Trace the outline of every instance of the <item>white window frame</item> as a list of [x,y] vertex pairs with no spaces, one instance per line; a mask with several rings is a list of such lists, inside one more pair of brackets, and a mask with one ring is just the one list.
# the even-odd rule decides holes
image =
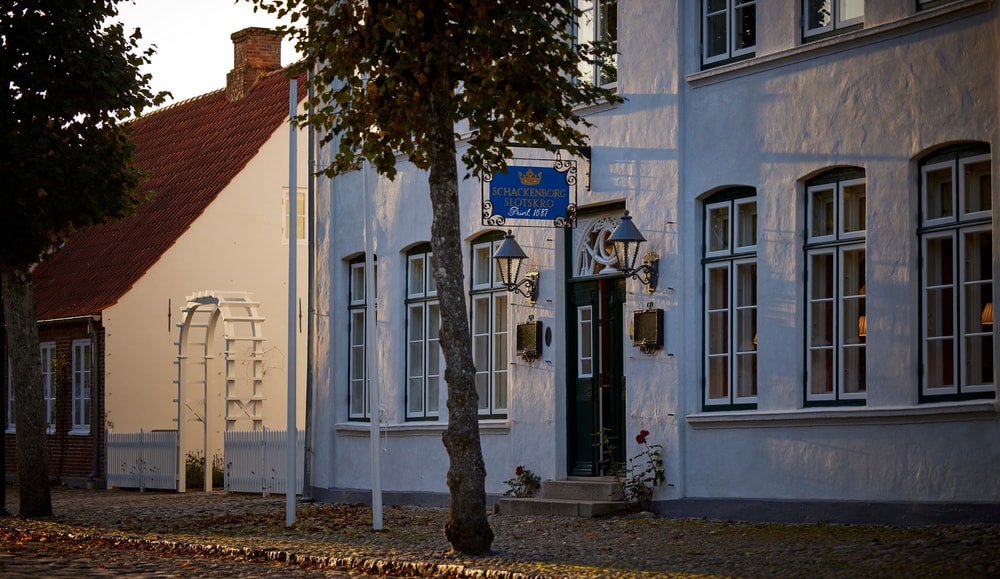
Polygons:
[[[805,401],[807,405],[840,404],[863,404],[867,399],[866,371],[866,331],[862,335],[861,318],[866,316],[865,288],[867,275],[866,226],[867,203],[864,177],[838,179],[807,186],[806,221],[806,310]],[[827,256],[832,264],[831,278],[823,281],[830,284],[829,295],[817,293],[817,282],[821,275],[814,266],[815,258]],[[862,190],[860,209],[860,226],[852,226],[847,216],[849,203],[845,199],[860,186]],[[817,195],[830,193],[829,202],[824,205],[832,214],[822,213],[826,226],[817,232]],[[853,371],[854,377],[860,371],[861,388],[855,392],[851,388],[849,361],[861,357],[861,368]],[[852,272],[848,272],[847,264],[853,261],[848,256],[859,252],[861,256],[861,271],[856,273],[860,278],[851,280],[851,288],[847,285]],[[830,391],[813,392],[813,381],[819,376],[825,376],[831,372]],[[816,324],[827,323],[825,314],[820,319],[819,312],[826,312],[829,306],[829,322],[831,326],[827,332],[816,333]],[[828,351],[830,358],[821,368],[816,365],[816,353]],[[819,336],[828,336],[830,340],[817,341]]]
[[472,263],[470,327],[473,357],[476,370],[476,386],[479,399],[478,411],[481,417],[506,417],[509,409],[509,378],[510,354],[509,293],[500,281],[499,270],[492,258],[503,239],[498,238],[472,244]]
[[[55,434],[56,392],[54,360],[55,362],[55,342],[43,342],[39,344],[40,350],[40,366],[43,388],[43,395],[45,402],[45,418],[47,426],[47,434]],[[10,433],[16,432],[14,399],[14,390],[12,380],[12,373],[11,362],[7,359],[7,423],[5,432]]]
[[91,427],[91,408],[93,392],[92,341],[88,339],[79,339],[72,342],[72,400],[71,411],[72,421],[70,434],[89,434]]
[[579,338],[577,342],[578,353],[577,354],[578,363],[577,378],[594,378],[594,349],[595,345],[592,340],[594,319],[594,309],[592,305],[577,306],[577,334]]
[[[823,0],[830,12],[830,19],[826,24],[810,27],[810,16],[812,0],[802,0],[803,33],[805,38],[810,38],[825,34],[864,23],[864,0]],[[844,18],[844,13],[847,9],[846,4],[853,1],[860,2],[861,14],[853,17]]]
[[[744,192],[734,191],[729,199],[705,204],[703,221],[704,237],[703,281],[705,290],[705,299],[703,311],[703,406],[705,410],[740,409],[755,409],[757,404],[758,388],[756,367],[757,349],[757,314],[758,300],[756,292],[757,236],[756,196],[750,188]],[[747,267],[754,267],[752,296],[743,296],[739,277],[741,270]],[[711,299],[717,290],[716,272],[721,272],[725,285],[720,304]],[[742,382],[741,364],[748,361],[753,369],[750,385]],[[752,232],[745,235],[743,230],[748,224],[743,211],[752,211]],[[748,312],[751,328],[743,328]],[[719,330],[725,334],[721,341],[717,340]],[[712,243],[713,236],[722,243]],[[717,214],[724,219],[713,219]],[[717,367],[721,359],[722,367]]]
[[[995,382],[970,381],[972,351],[988,362],[989,366],[979,366],[978,371],[988,370],[993,377],[996,372],[993,356],[994,328],[982,323],[983,302],[993,303],[995,296],[991,254],[988,264],[980,265],[980,278],[970,280],[966,268],[971,263],[969,238],[986,234],[989,238],[984,244],[992,253],[992,207],[966,212],[966,199],[972,184],[967,181],[967,168],[974,163],[985,163],[992,170],[989,153],[964,155],[956,151],[951,159],[923,164],[921,168],[921,228],[919,232],[921,253],[921,368],[920,393],[921,401],[944,401],[995,396]],[[930,181],[927,174],[949,170],[952,184],[949,214],[928,216]],[[950,268],[944,269],[942,282],[933,284],[929,274],[937,269],[930,266],[936,254],[929,245],[943,240],[950,245]],[[930,378],[940,376],[941,372],[950,373],[951,384],[933,385]],[[951,295],[950,303],[930,298],[931,294]],[[944,343],[947,350],[935,348],[937,356],[931,356],[934,343]],[[981,342],[975,347],[971,346],[973,341]],[[986,197],[992,201],[992,190]],[[950,356],[950,368],[945,364]],[[988,175],[992,189],[992,175]]]
[[434,264],[433,255],[429,248],[424,251],[417,251],[407,256],[406,327],[406,420],[435,420],[440,418],[441,397],[444,393],[444,360],[440,345],[440,310],[435,282],[432,275]]
[[56,346],[55,342],[45,342],[40,344],[41,373],[43,385],[43,393],[45,401],[45,414],[48,434],[55,433],[55,414],[56,408],[55,404],[56,396],[55,369],[55,350]]
[[[720,0],[725,2],[725,6],[711,11],[711,4],[712,0],[701,0],[702,62],[703,66],[715,64],[737,58],[754,54],[756,50],[756,43],[740,48],[736,48],[738,42],[739,18],[742,10],[756,10],[756,0]],[[717,18],[724,15],[726,27],[726,50],[718,54],[709,55],[710,22],[713,18]],[[756,39],[756,32],[757,26],[755,13],[754,18],[754,36]]]
[[[370,420],[371,414],[367,361],[366,324],[367,318],[366,265],[363,260],[349,263],[348,338],[348,420]],[[373,276],[377,288],[377,264]]]
[[[597,79],[601,80],[601,87],[613,87],[618,83],[619,63],[617,50],[618,42],[618,20],[617,16],[618,0],[575,0],[576,7],[584,13],[576,20],[576,30],[574,35],[578,44],[585,45],[601,39],[600,35],[608,35],[608,26],[614,27],[611,31],[614,37],[615,53],[611,65],[614,72],[614,78],[605,81],[605,72],[609,67],[598,62],[592,63],[580,62],[579,67],[580,81],[587,83],[594,84]],[[615,10],[614,22],[608,23],[610,10]]]

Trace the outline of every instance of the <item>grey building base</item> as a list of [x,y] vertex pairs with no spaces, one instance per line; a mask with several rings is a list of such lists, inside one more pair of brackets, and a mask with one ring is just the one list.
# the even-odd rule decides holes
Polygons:
[[[1000,503],[986,503],[823,501],[688,498],[675,500],[654,502],[653,511],[662,516],[673,518],[698,518],[754,522],[797,523],[871,524],[910,526],[941,524],[977,524],[1000,523]],[[408,505],[448,508],[450,499],[448,494],[424,492],[386,492],[382,494],[383,506]],[[371,504],[372,492],[366,489],[324,489],[313,487],[311,497],[318,502]],[[498,495],[488,495],[487,507],[492,510],[502,497]]]
[[942,524],[965,524],[1000,523],[1000,503],[894,502],[842,501],[807,501],[740,499],[687,498],[676,500],[655,502],[652,509],[662,516],[676,518],[699,518],[755,522],[798,523],[874,524],[910,526]]

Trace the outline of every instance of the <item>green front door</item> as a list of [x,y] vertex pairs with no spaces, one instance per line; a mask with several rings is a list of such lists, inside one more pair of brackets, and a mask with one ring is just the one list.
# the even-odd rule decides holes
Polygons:
[[620,463],[623,459],[625,412],[625,379],[623,371],[624,332],[623,319],[623,303],[625,295],[625,279],[619,277],[576,282],[571,284],[567,334],[568,338],[568,445],[569,473],[574,476],[601,476],[600,431],[605,430],[613,443],[615,454],[609,458]]

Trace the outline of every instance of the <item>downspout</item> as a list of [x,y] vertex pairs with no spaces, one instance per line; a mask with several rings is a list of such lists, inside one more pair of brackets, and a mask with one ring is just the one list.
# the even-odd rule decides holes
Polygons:
[[[102,321],[102,314],[94,314],[87,322],[88,333],[91,341],[91,374],[90,378],[91,396],[91,430],[93,459],[91,472],[87,478],[87,489],[93,489],[100,470],[100,429],[98,425],[99,403],[103,404],[104,393],[103,388],[103,374],[98,374],[97,356],[98,356],[97,330],[94,323]],[[97,396],[98,391],[97,384],[97,375],[101,378],[101,396]]]
[[[315,293],[314,273],[315,259],[315,210],[314,206],[315,184],[314,133],[310,123],[307,127],[307,197],[306,201],[307,221],[307,313],[307,353],[305,407],[304,452],[302,502],[312,502],[311,485],[312,422],[311,417],[314,380],[313,375],[314,350],[316,345],[314,317]],[[311,118],[313,107],[312,101],[314,93],[313,84],[313,70],[309,69],[307,87],[308,94],[307,120]]]

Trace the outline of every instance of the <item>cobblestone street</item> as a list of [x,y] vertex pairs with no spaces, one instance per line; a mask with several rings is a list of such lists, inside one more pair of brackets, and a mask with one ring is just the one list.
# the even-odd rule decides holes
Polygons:
[[[941,525],[922,527],[828,524],[782,524],[666,518],[646,513],[596,519],[548,516],[489,515],[489,521],[495,535],[492,554],[476,557],[451,554],[442,532],[448,512],[443,508],[387,506],[383,530],[372,531],[371,508],[363,504],[298,503],[296,524],[286,527],[284,497],[225,493],[173,493],[53,488],[53,517],[41,519],[0,518],[0,577],[302,577],[358,577],[370,575],[508,579],[646,577],[776,577],[983,578],[1000,576],[1000,525]],[[7,511],[17,514],[17,489],[8,487]]]
[[275,562],[234,558],[223,555],[207,555],[189,550],[142,549],[136,546],[98,547],[87,541],[61,540],[25,541],[16,534],[0,530],[0,578],[39,579],[107,577],[154,578],[205,577],[232,577],[253,578],[286,577],[292,574],[298,579],[364,577],[364,574]]

